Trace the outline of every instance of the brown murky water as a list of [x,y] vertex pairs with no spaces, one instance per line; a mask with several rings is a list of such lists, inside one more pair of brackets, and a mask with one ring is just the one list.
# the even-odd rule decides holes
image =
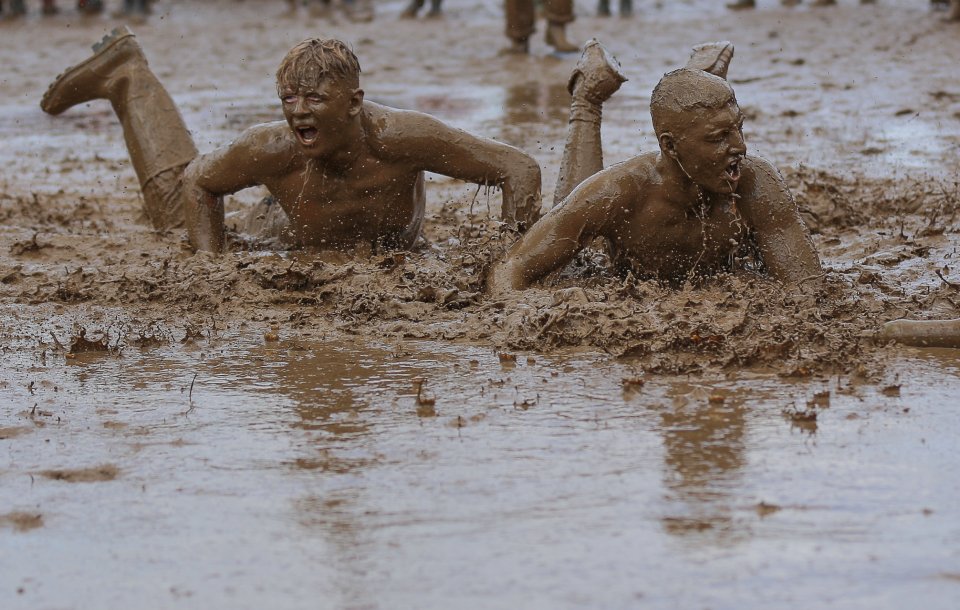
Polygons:
[[[69,361],[16,358],[5,371],[5,407],[18,433],[5,432],[0,506],[43,521],[37,529],[1,528],[0,585],[6,608],[235,607],[328,608],[569,607],[950,607],[960,591],[960,489],[955,448],[960,429],[956,399],[960,383],[956,353],[905,350],[891,367],[889,383],[881,388],[838,377],[794,383],[749,374],[687,381],[649,377],[642,386],[623,386],[635,369],[588,354],[519,355],[515,363],[504,363],[489,349],[429,342],[363,346],[353,342],[305,343],[290,338],[273,343],[223,336],[185,348],[127,349],[120,355],[83,355]],[[795,421],[783,412],[810,406],[819,412],[815,421]],[[84,479],[49,475],[65,469],[88,472]]]
[[[869,335],[883,320],[901,316],[960,317],[956,263],[960,102],[956,68],[960,36],[929,12],[926,0],[787,10],[770,0],[754,13],[732,14],[712,0],[638,4],[634,21],[583,17],[570,27],[574,39],[596,35],[620,58],[630,79],[604,109],[605,160],[611,164],[654,146],[647,108],[652,85],[699,41],[729,38],[738,46],[730,75],[746,114],[748,146],[784,169],[827,266],[829,291],[800,299],[766,283],[736,277],[681,290],[644,283],[629,286],[586,255],[567,275],[506,302],[489,303],[479,292],[484,262],[497,251],[496,196],[434,175],[428,186],[427,243],[414,252],[337,260],[315,253],[231,252],[218,259],[190,255],[178,233],[156,234],[138,219],[139,196],[116,120],[106,103],[93,103],[52,119],[36,106],[49,81],[117,22],[62,16],[0,27],[0,606],[7,608],[903,608],[954,609],[960,596],[959,355],[876,345]],[[383,3],[373,24],[285,19],[282,2],[160,2],[158,18],[135,28],[153,66],[179,104],[202,152],[229,140],[250,123],[280,118],[271,80],[276,63],[290,45],[308,35],[342,35],[358,50],[368,98],[425,112],[529,150],[544,168],[544,201],[551,201],[566,123],[566,79],[576,57],[552,57],[538,37],[529,58],[501,58],[502,14],[493,3],[449,3],[443,22],[394,22],[402,2]],[[120,351],[66,356],[80,330]],[[260,197],[254,189],[227,202],[231,213]],[[263,341],[276,325],[280,341]]]

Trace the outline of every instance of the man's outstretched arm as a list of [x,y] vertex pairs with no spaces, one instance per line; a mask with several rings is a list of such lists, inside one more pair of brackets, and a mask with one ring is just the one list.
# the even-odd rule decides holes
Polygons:
[[807,228],[800,215],[796,204],[780,173],[766,160],[754,157],[746,160],[752,175],[740,190],[741,200],[739,205],[746,220],[753,230],[764,266],[772,277],[786,283],[798,283],[802,281],[818,281],[823,273],[820,261]]
[[204,250],[218,253],[222,251],[224,243],[224,221],[223,196],[259,184],[258,177],[263,171],[266,146],[274,137],[266,126],[257,126],[246,131],[235,141],[198,157],[186,167],[183,178],[184,209],[189,241],[194,250]]
[[409,111],[395,111],[395,129],[383,135],[391,154],[404,157],[423,170],[474,183],[501,187],[503,192],[502,220],[511,224],[523,223],[523,228],[528,228],[539,218],[541,194],[541,178],[540,167],[532,157],[516,147],[473,135],[465,131],[448,126],[430,115]]
[[619,168],[615,166],[589,178],[582,183],[565,199],[534,224],[532,228],[511,247],[504,259],[493,266],[487,278],[487,292],[493,295],[503,294],[512,290],[522,290],[551,272],[567,264],[580,249],[594,238],[602,234],[611,223],[620,205],[632,197],[629,176],[619,175]]

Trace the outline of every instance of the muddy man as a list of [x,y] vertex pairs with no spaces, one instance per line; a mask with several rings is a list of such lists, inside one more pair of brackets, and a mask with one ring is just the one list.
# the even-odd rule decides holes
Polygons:
[[549,273],[566,265],[579,250],[599,236],[606,239],[618,271],[674,283],[696,276],[731,270],[734,259],[751,254],[766,274],[784,282],[814,281],[822,275],[819,258],[793,199],[778,171],[768,161],[748,155],[742,131],[743,117],[733,91],[725,77],[734,49],[730,43],[713,43],[697,47],[686,67],[666,74],[652,92],[651,113],[660,151],[646,153],[603,170],[600,126],[602,105],[625,81],[617,62],[596,40],[589,41],[569,82],[572,99],[569,128],[555,194],[555,205],[510,250],[488,275],[488,291],[495,294],[524,289]]
[[287,244],[349,251],[359,245],[394,248],[409,248],[419,236],[424,216],[424,171],[486,185],[499,185],[503,190],[503,219],[510,223],[531,223],[539,212],[540,168],[534,159],[516,148],[452,128],[423,113],[398,110],[364,100],[364,92],[359,87],[360,66],[354,53],[340,40],[305,39],[288,52],[277,71],[277,89],[285,120],[250,127],[230,144],[200,156],[177,108],[150,68],[138,42],[128,29],[119,27],[94,48],[94,55],[58,77],[43,97],[41,108],[54,116],[75,105],[96,99],[109,99],[122,126],[127,147],[142,190],[147,215],[157,229],[185,224],[193,249],[220,252],[224,246],[223,196],[256,185],[264,185],[279,205],[262,204],[256,212]]

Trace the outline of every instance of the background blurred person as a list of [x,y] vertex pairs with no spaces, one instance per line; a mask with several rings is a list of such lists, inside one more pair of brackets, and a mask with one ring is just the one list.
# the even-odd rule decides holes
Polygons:
[[[506,34],[512,43],[502,52],[524,54],[529,52],[529,37],[535,32],[535,11],[534,0],[506,0],[505,6]],[[579,51],[580,47],[568,41],[566,37],[566,25],[574,20],[573,0],[543,0],[543,10],[547,23],[545,38],[547,44],[553,46],[558,53],[570,53]]]
[[[425,0],[411,0],[410,4],[405,8],[399,17],[406,19],[411,19],[416,18],[419,11],[425,5]],[[442,0],[430,0],[430,8],[426,14],[426,18],[435,18],[441,16],[442,14],[441,8]]]
[[[632,0],[620,0],[619,5],[619,13],[621,17],[628,17],[632,16],[633,6]],[[611,16],[610,0],[599,0],[597,12],[597,15],[603,17],[607,17]]]
[[[7,18],[16,18],[26,14],[26,8],[24,0],[10,0],[8,7]],[[3,15],[3,0],[0,0],[0,15]]]

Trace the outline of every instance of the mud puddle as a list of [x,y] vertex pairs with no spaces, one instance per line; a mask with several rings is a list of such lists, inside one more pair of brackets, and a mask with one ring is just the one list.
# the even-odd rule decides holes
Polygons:
[[0,585],[6,608],[99,607],[317,607],[391,608],[506,607],[538,608],[666,606],[755,608],[836,604],[846,608],[903,607],[921,602],[931,609],[958,595],[960,516],[954,447],[960,430],[955,397],[960,389],[960,365],[955,352],[900,350],[878,383],[864,385],[849,377],[814,377],[797,383],[757,374],[688,378],[645,376],[631,364],[590,353],[529,354],[431,342],[372,344],[226,336],[184,347],[128,348],[119,354],[81,353],[72,358],[19,359],[3,372],[5,419],[22,431],[1,439],[0,504],[3,516]]

